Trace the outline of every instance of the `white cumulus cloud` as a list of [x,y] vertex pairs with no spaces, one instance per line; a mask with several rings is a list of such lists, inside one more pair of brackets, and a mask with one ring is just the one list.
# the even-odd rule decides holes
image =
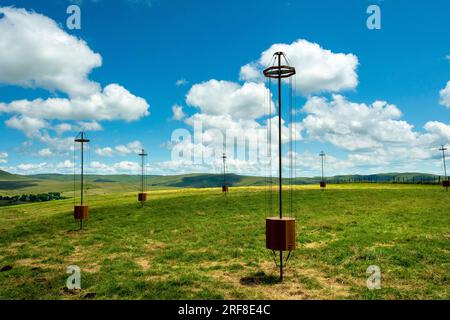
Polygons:
[[312,93],[327,92],[338,92],[342,90],[353,89],[357,86],[358,80],[356,70],[358,63],[358,59],[354,54],[336,53],[323,48],[319,44],[300,39],[290,44],[274,44],[268,49],[263,52],[258,60],[245,65],[241,69],[240,76],[241,80],[250,81],[263,81],[262,70],[271,64],[274,52],[281,51],[285,53],[291,66],[295,67],[297,72],[295,84],[298,92],[307,95]]
[[433,140],[440,144],[446,144],[450,142],[450,124],[445,124],[441,122],[437,121],[430,121],[426,123],[424,127],[427,131],[428,132],[433,135]]
[[328,142],[340,148],[350,151],[362,150],[372,148],[383,147],[385,143],[407,143],[416,139],[416,135],[413,131],[413,126],[402,120],[398,120],[401,116],[401,112],[396,106],[383,101],[376,101],[370,105],[351,102],[341,95],[333,95],[331,102],[323,97],[310,97],[301,111],[308,113],[303,121],[303,125],[310,139],[317,139]]
[[100,156],[107,157],[111,157],[113,154],[113,149],[110,147],[106,147],[102,148],[97,148],[95,151],[96,154]]
[[132,154],[137,154],[141,152],[143,148],[143,146],[141,142],[136,140],[125,144],[118,145],[112,148],[112,147],[95,148],[95,153],[100,156],[106,157],[110,157],[114,155],[115,154],[122,156],[126,156]]
[[102,62],[101,56],[90,49],[84,41],[66,33],[55,21],[43,15],[23,9],[18,9],[10,7],[0,7],[0,13],[4,14],[0,21],[0,70],[0,83],[12,84],[29,87],[39,87],[51,90],[58,90],[72,96],[87,95],[92,94],[98,90],[98,84],[89,80],[88,75],[92,69],[100,66]]
[[62,135],[64,133],[68,131],[72,131],[73,129],[73,125],[66,123],[62,123],[53,127],[53,131],[54,130],[56,131],[58,135]]
[[42,170],[46,170],[48,168],[52,166],[52,165],[45,162],[41,162],[43,163],[23,163],[16,166],[17,169],[21,171],[25,174],[32,174],[38,172],[42,172]]
[[38,155],[42,157],[49,157],[53,155],[53,153],[49,148],[46,148],[39,150]]
[[55,167],[58,169],[72,169],[74,167],[74,163],[72,161],[68,160],[64,160],[64,161],[57,163]]
[[[5,122],[7,126],[23,131],[28,138],[36,138],[43,142],[42,136],[48,135],[43,129],[53,129],[59,135],[71,130],[102,130],[98,121],[108,121],[117,120],[132,121],[137,120],[149,114],[149,105],[145,99],[134,95],[118,83],[107,84],[103,89],[98,83],[88,78],[92,70],[102,65],[102,59],[100,54],[93,52],[85,41],[67,33],[52,19],[36,12],[10,7],[0,7],[0,84],[15,85],[27,88],[42,88],[51,92],[53,96],[29,100],[25,99],[8,102],[0,102],[0,115],[9,113],[12,117]],[[77,124],[67,123],[75,120]],[[67,97],[60,97],[61,93]],[[53,123],[63,121],[65,123]]]
[[188,105],[199,108],[201,112],[211,115],[230,115],[236,119],[255,119],[264,115],[264,103],[267,92],[267,88],[261,83],[244,83],[242,86],[237,83],[212,79],[202,83],[193,85],[186,97],[186,101]]
[[116,84],[110,84],[104,88],[102,92],[97,92],[88,97],[68,99],[66,98],[56,98],[28,100],[18,100],[8,103],[0,103],[0,113],[17,113],[28,117],[32,117],[37,119],[58,120],[121,120],[130,121],[137,120],[143,116],[148,115],[148,104],[144,99],[135,96],[121,86]]
[[98,131],[103,130],[103,128],[99,123],[95,121],[86,122],[80,121],[82,122],[78,122],[78,126],[77,130],[80,131]]
[[7,163],[8,161],[8,155],[9,157],[8,153],[4,152],[0,152],[0,164],[3,163]]
[[140,153],[143,148],[143,146],[141,142],[139,141],[133,141],[125,145],[119,145],[115,147],[115,151],[119,154],[121,155],[136,154]]
[[186,79],[182,78],[178,80],[177,80],[175,84],[177,85],[175,86],[179,86],[178,87],[186,85],[188,82]]
[[440,92],[440,103],[448,108],[450,108],[450,81],[448,81],[445,88],[443,88]]
[[42,119],[25,116],[15,116],[5,121],[5,124],[9,127],[20,130],[20,131],[24,132],[27,137],[31,138],[35,137],[39,135],[41,129],[48,127],[48,123]]
[[176,104],[172,106],[172,112],[173,114],[172,119],[176,120],[180,120],[184,119],[186,115],[185,114],[181,105],[176,105]]

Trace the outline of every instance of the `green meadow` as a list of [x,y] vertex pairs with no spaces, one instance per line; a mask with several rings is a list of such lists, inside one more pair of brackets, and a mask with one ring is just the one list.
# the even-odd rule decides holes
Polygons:
[[[323,193],[316,185],[296,186],[293,191],[292,215],[297,218],[297,249],[287,263],[284,282],[278,282],[278,272],[271,251],[265,249],[265,217],[276,214],[269,211],[266,190],[261,187],[231,187],[228,196],[223,196],[219,188],[152,190],[144,207],[138,205],[136,193],[92,194],[88,197],[90,216],[81,232],[73,218],[73,199],[0,207],[0,267],[11,266],[10,270],[0,272],[0,299],[450,299],[450,193],[437,186],[381,184],[331,184]],[[77,264],[81,270],[81,290],[66,290],[66,267]],[[381,271],[381,289],[369,290],[366,285],[369,265],[378,265]]]

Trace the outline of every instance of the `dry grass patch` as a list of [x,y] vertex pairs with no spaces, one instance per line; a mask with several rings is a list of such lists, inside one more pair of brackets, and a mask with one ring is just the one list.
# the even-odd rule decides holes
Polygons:
[[150,263],[147,259],[143,258],[137,258],[139,259],[135,259],[136,264],[140,265],[138,266],[140,267],[145,271],[147,271],[150,267],[151,264]]
[[[327,277],[323,272],[311,268],[305,269],[297,266],[294,268],[286,268],[283,283],[278,282],[278,269],[273,262],[263,262],[257,267],[245,267],[241,270],[235,271],[227,271],[222,269],[218,269],[209,271],[210,275],[221,282],[232,287],[232,290],[227,290],[223,293],[226,299],[233,299],[235,291],[243,291],[254,298],[261,299],[280,299],[293,300],[316,299],[340,299],[348,297],[350,295],[348,286],[331,277]],[[225,268],[227,264],[210,262],[208,266],[222,266]]]

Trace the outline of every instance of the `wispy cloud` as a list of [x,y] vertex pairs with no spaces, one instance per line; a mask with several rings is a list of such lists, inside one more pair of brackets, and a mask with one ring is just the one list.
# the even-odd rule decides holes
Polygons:
[[188,81],[186,79],[182,78],[178,80],[177,80],[175,84],[177,85],[175,86],[183,86],[188,84]]

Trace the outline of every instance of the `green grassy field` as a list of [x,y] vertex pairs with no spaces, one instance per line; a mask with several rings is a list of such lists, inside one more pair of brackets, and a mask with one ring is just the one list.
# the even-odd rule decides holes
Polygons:
[[[13,206],[0,208],[0,266],[11,265],[12,270],[0,272],[0,299],[254,299],[450,299],[450,195],[437,186],[360,184],[331,186],[324,193],[316,186],[295,187],[294,214],[297,219],[297,249],[287,265],[284,283],[277,283],[277,272],[271,252],[265,249],[266,193],[259,187],[231,188],[229,196],[224,198],[219,189],[182,189],[152,191],[144,208],[137,206],[135,193],[97,195],[89,197],[90,217],[82,231],[78,231],[73,216],[73,199]],[[74,264],[82,269],[81,291],[72,292],[65,289],[66,267]],[[381,269],[381,290],[368,290],[366,286],[368,265],[378,265]]]
[[[7,196],[53,192],[59,192],[66,196],[72,197],[74,188],[74,176],[67,174],[51,174],[19,175],[13,174],[0,170],[0,195]],[[146,177],[147,188],[152,190],[175,188],[191,188],[220,187],[223,183],[223,176],[219,174],[212,174],[195,173],[191,174],[161,176],[157,175],[150,175]],[[139,189],[141,184],[141,175],[98,175],[86,174],[85,179],[85,185],[90,194],[100,194],[121,193]],[[370,175],[345,175],[326,178],[333,183],[347,183],[351,181],[362,182],[379,182],[383,183],[395,181],[399,182],[428,184],[432,182],[438,183],[439,177],[431,174],[421,173],[382,173]],[[265,186],[267,178],[259,176],[247,176],[232,174],[227,174],[226,183],[232,187]],[[300,177],[292,179],[292,183],[297,185],[318,184],[321,179],[320,177]],[[290,179],[283,179],[283,184],[290,184]]]

